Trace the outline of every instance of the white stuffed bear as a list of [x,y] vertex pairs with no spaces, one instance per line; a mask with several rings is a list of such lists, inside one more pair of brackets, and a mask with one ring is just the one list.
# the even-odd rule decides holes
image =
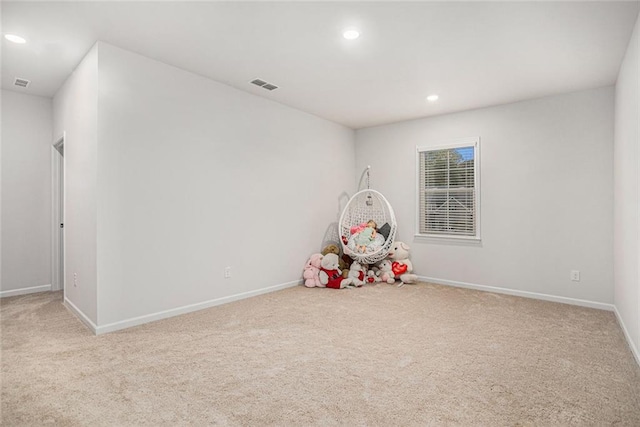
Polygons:
[[381,282],[380,273],[380,271],[376,269],[372,268],[367,271],[367,277],[365,278],[365,282],[368,283],[374,283]]
[[352,285],[352,279],[350,278],[343,279],[342,273],[339,269],[339,260],[338,255],[332,253],[328,253],[322,258],[319,276],[320,282],[324,287],[339,289]]
[[392,270],[392,263],[389,259],[385,259],[379,263],[380,279],[384,282],[391,284],[395,283],[395,276]]
[[365,277],[365,272],[363,266],[359,262],[355,261],[351,265],[349,270],[348,279],[351,279],[351,283],[357,287],[361,287],[364,283]]
[[413,270],[412,264],[409,258],[409,250],[410,248],[406,243],[402,242],[396,241],[389,251],[388,256],[392,261],[392,271],[395,277],[401,280],[399,285],[416,283],[418,279],[417,275],[411,274]]

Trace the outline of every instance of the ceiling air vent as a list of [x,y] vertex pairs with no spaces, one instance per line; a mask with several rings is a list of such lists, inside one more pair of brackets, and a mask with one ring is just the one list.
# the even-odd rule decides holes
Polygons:
[[17,86],[25,88],[30,84],[30,81],[25,79],[17,78],[15,78],[14,85]]
[[251,81],[251,83],[256,85],[259,86],[263,86],[267,84],[268,83],[264,81],[259,79],[254,79],[256,80]]
[[272,91],[278,88],[279,87],[273,84],[272,84],[260,79],[254,79],[254,80],[249,83],[251,83],[261,87],[267,90]]

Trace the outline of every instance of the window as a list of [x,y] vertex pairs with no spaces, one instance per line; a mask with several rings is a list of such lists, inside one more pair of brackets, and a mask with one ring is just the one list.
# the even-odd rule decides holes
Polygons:
[[416,231],[419,236],[471,239],[480,239],[479,216],[479,138],[466,138],[435,147],[417,147],[418,204],[417,223]]

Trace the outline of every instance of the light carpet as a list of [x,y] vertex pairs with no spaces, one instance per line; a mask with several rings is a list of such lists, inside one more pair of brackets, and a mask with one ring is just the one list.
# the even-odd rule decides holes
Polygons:
[[163,425],[368,425],[372,426],[457,425],[503,426],[512,425],[611,425],[640,426],[640,371],[611,312],[490,293],[429,284],[399,287],[382,284],[357,289],[336,290],[296,287],[101,336],[94,336],[61,304],[61,293],[46,293],[7,298],[1,301],[2,421],[4,425],[40,425],[44,424],[98,426]]

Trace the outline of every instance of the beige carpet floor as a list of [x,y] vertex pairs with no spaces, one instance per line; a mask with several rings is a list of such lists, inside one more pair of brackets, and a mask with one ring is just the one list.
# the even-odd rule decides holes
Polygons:
[[97,337],[92,335],[61,305],[61,293],[47,293],[8,298],[1,300],[2,424],[12,426],[49,424],[95,426],[167,425],[360,425],[385,426],[438,425],[517,426],[574,425],[615,425],[640,426],[640,373],[612,312],[428,284],[401,287],[381,284],[357,289],[335,290],[297,287]]

